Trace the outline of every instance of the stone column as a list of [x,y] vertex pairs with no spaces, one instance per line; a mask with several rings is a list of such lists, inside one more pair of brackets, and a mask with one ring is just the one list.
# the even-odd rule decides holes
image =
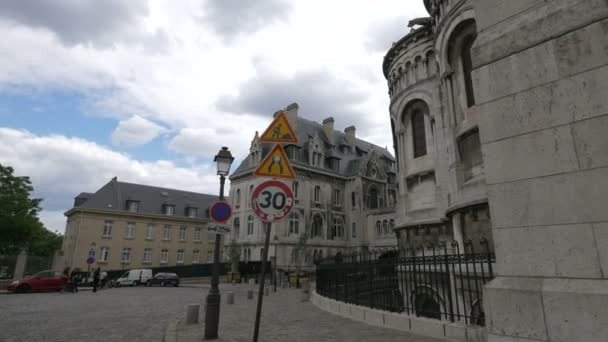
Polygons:
[[485,287],[483,300],[490,342],[565,341],[608,342],[608,212],[608,138],[608,2],[601,0],[576,1],[568,0],[540,1],[474,0],[478,34],[473,51],[475,94],[480,117],[480,130],[497,260],[496,269],[497,277]]
[[25,271],[27,259],[27,253],[23,250],[22,250],[17,257],[15,268],[13,274],[13,278],[14,280],[23,278]]
[[[452,217],[452,223],[454,239],[458,244],[460,252],[460,253],[464,253],[464,247],[463,228],[461,222],[461,214],[459,213],[454,213]],[[454,253],[456,252],[455,250]]]

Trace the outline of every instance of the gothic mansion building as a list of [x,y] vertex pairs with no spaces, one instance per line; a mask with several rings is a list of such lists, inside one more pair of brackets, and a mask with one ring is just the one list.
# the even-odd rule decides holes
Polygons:
[[[387,150],[356,138],[354,125],[341,132],[334,130],[334,118],[326,118],[322,124],[298,117],[298,104],[292,104],[285,109],[287,119],[298,137],[299,143],[284,146],[296,174],[296,179],[289,182],[295,197],[295,205],[288,219],[272,225],[269,252],[269,259],[276,258],[277,269],[287,270],[299,267],[305,270],[313,270],[315,260],[340,253],[384,246],[393,246],[397,243],[393,232],[397,194],[395,160]],[[255,170],[272,146],[260,143],[257,132],[251,143],[250,153],[231,176],[230,197],[234,211],[232,219],[232,233],[225,243],[235,243],[239,248],[241,261],[260,260],[264,239],[261,221],[253,213],[250,206],[250,197],[254,188],[262,179],[254,177]]]

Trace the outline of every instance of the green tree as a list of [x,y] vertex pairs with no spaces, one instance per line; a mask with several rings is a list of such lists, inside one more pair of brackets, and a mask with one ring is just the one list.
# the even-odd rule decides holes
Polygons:
[[23,248],[29,247],[39,237],[44,234],[45,229],[37,216],[40,210],[41,199],[29,198],[33,189],[29,177],[18,177],[13,175],[14,169],[11,167],[6,167],[0,164],[0,255],[16,254]]

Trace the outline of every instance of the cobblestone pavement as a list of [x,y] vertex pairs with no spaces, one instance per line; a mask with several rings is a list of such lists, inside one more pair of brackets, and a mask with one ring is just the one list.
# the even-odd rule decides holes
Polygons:
[[[197,303],[201,304],[200,322],[204,321],[204,304],[207,288],[151,288],[140,287],[111,289],[95,293],[82,291],[76,294],[62,293],[14,294],[0,296],[0,342],[76,342],[161,341],[166,328],[171,321],[184,319],[187,304]],[[363,341],[438,342],[439,340],[411,335],[403,332],[375,327],[333,315],[317,308],[309,302],[300,303],[300,291],[293,289],[278,289],[278,292],[265,297],[260,332],[260,342],[285,341],[301,342],[324,341]],[[255,308],[257,297],[257,286],[254,300],[246,300],[246,291],[252,287],[245,285],[221,285],[222,300],[219,341],[251,341],[255,316]],[[200,324],[181,329],[179,342],[199,341],[204,327]],[[235,291],[235,305],[226,305],[226,295],[228,291]]]
[[[284,341],[293,342],[336,342],[340,341],[349,342],[440,342],[441,340],[413,335],[405,332],[371,326],[363,323],[340,317],[317,308],[310,302],[300,302],[300,291],[293,289],[278,289],[276,293],[272,293],[264,298],[259,341],[268,342],[280,342]],[[222,300],[220,324],[219,341],[243,342],[252,340],[258,289],[244,285],[235,286],[227,285],[222,288]],[[178,342],[198,342],[203,334],[203,325],[185,326],[181,322],[178,326]],[[235,305],[226,305],[226,297],[227,291],[235,291]],[[246,293],[247,289],[254,289],[254,300],[247,300]],[[201,322],[204,322],[204,312],[201,312]]]
[[0,296],[0,342],[77,342],[160,341],[169,322],[184,313],[186,305],[190,303],[202,303],[207,289],[195,288],[155,288],[138,287],[136,288],[118,288],[103,290],[96,293],[89,291],[81,291],[77,293],[53,293],[9,294]]

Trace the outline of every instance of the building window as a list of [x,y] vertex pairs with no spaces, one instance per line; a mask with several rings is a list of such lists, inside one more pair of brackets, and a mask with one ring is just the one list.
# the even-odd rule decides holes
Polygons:
[[389,224],[391,232],[394,230],[395,226],[395,222],[392,218],[389,222]]
[[294,195],[295,198],[298,198],[298,191],[299,183],[296,181],[295,180],[292,184],[292,188]]
[[356,238],[357,237],[356,224],[354,221],[352,224],[352,229],[351,234],[352,238]]
[[163,240],[171,240],[171,225],[164,225],[163,236]]
[[247,234],[249,235],[253,235],[253,233],[254,221],[253,216],[249,215],[248,217],[247,226]]
[[164,210],[163,211],[164,214],[170,216],[174,215],[175,207],[174,205],[167,205],[167,204],[163,206]]
[[383,233],[384,235],[388,235],[389,231],[388,221],[386,220],[384,220],[383,223]]
[[146,239],[149,240],[153,240],[154,238],[154,225],[152,224],[148,224],[146,230]]
[[320,237],[324,236],[323,235],[323,220],[321,216],[322,215],[317,214],[315,216],[314,214],[311,232],[311,238]]
[[247,203],[251,204],[251,199],[253,192],[254,189],[254,185],[250,185],[249,190],[247,201],[250,201]]
[[192,207],[188,207],[187,210],[187,216],[191,218],[196,218],[198,213],[198,208]]
[[177,263],[184,263],[184,251],[183,249],[179,249],[177,252],[176,264]]
[[291,213],[289,219],[289,235],[299,235],[299,217],[297,213]]
[[131,212],[136,212],[138,211],[138,207],[139,203],[138,201],[128,200],[127,203],[127,210]]
[[236,189],[235,196],[235,207],[238,208],[240,207],[241,194],[240,189]]
[[458,146],[461,160],[464,179],[466,181],[482,173],[483,169],[483,163],[479,135],[479,131],[476,129],[467,133],[460,138],[458,142]]
[[333,193],[334,201],[334,205],[337,206],[341,206],[341,193],[339,189],[334,189]]
[[213,251],[208,251],[207,254],[207,263],[212,263],[213,261]]
[[378,221],[376,223],[376,235],[379,236],[380,236],[382,232],[382,228],[381,223],[382,222]]
[[343,221],[341,218],[334,218],[333,223],[333,228],[331,234],[331,239],[338,238],[342,238],[344,234]]
[[320,193],[321,191],[320,186],[315,186],[314,189],[314,201],[318,203],[320,202]]
[[143,259],[143,263],[151,263],[152,253],[152,249],[150,248],[145,248],[144,250]]
[[130,263],[130,259],[131,249],[126,247],[122,249],[121,261],[123,264]]
[[187,226],[180,226],[179,238],[181,241],[185,241],[186,239]]
[[161,250],[160,259],[160,264],[167,264],[168,262],[169,254],[168,249],[163,249]]
[[378,190],[375,186],[371,186],[373,187],[370,187],[368,197],[369,197],[368,201],[368,207],[371,209],[377,209],[379,206],[379,194]]
[[351,202],[352,208],[355,208],[356,206],[356,197],[355,192],[351,192]]
[[133,239],[134,237],[135,223],[130,222],[128,223],[127,224],[125,238],[129,239]]
[[194,264],[198,264],[200,261],[200,251],[198,250],[193,250],[192,263]]
[[201,235],[201,227],[195,227],[194,234],[194,241],[200,241]]
[[105,237],[111,237],[112,231],[113,221],[105,221],[104,224],[103,232],[102,236]]
[[234,219],[233,224],[234,237],[237,238],[240,234],[240,220],[238,217]]
[[467,101],[467,106],[471,107],[475,105],[475,99],[473,86],[472,73],[473,68],[471,54],[471,50],[476,37],[469,35],[464,39],[463,46],[461,52],[461,56],[465,86],[466,97]]
[[411,121],[413,141],[414,158],[418,158],[427,154],[426,143],[425,122],[424,113],[419,110],[415,110],[412,112]]
[[100,256],[99,261],[104,262],[108,262],[109,258],[109,254],[110,250],[109,247],[101,247],[100,254]]

